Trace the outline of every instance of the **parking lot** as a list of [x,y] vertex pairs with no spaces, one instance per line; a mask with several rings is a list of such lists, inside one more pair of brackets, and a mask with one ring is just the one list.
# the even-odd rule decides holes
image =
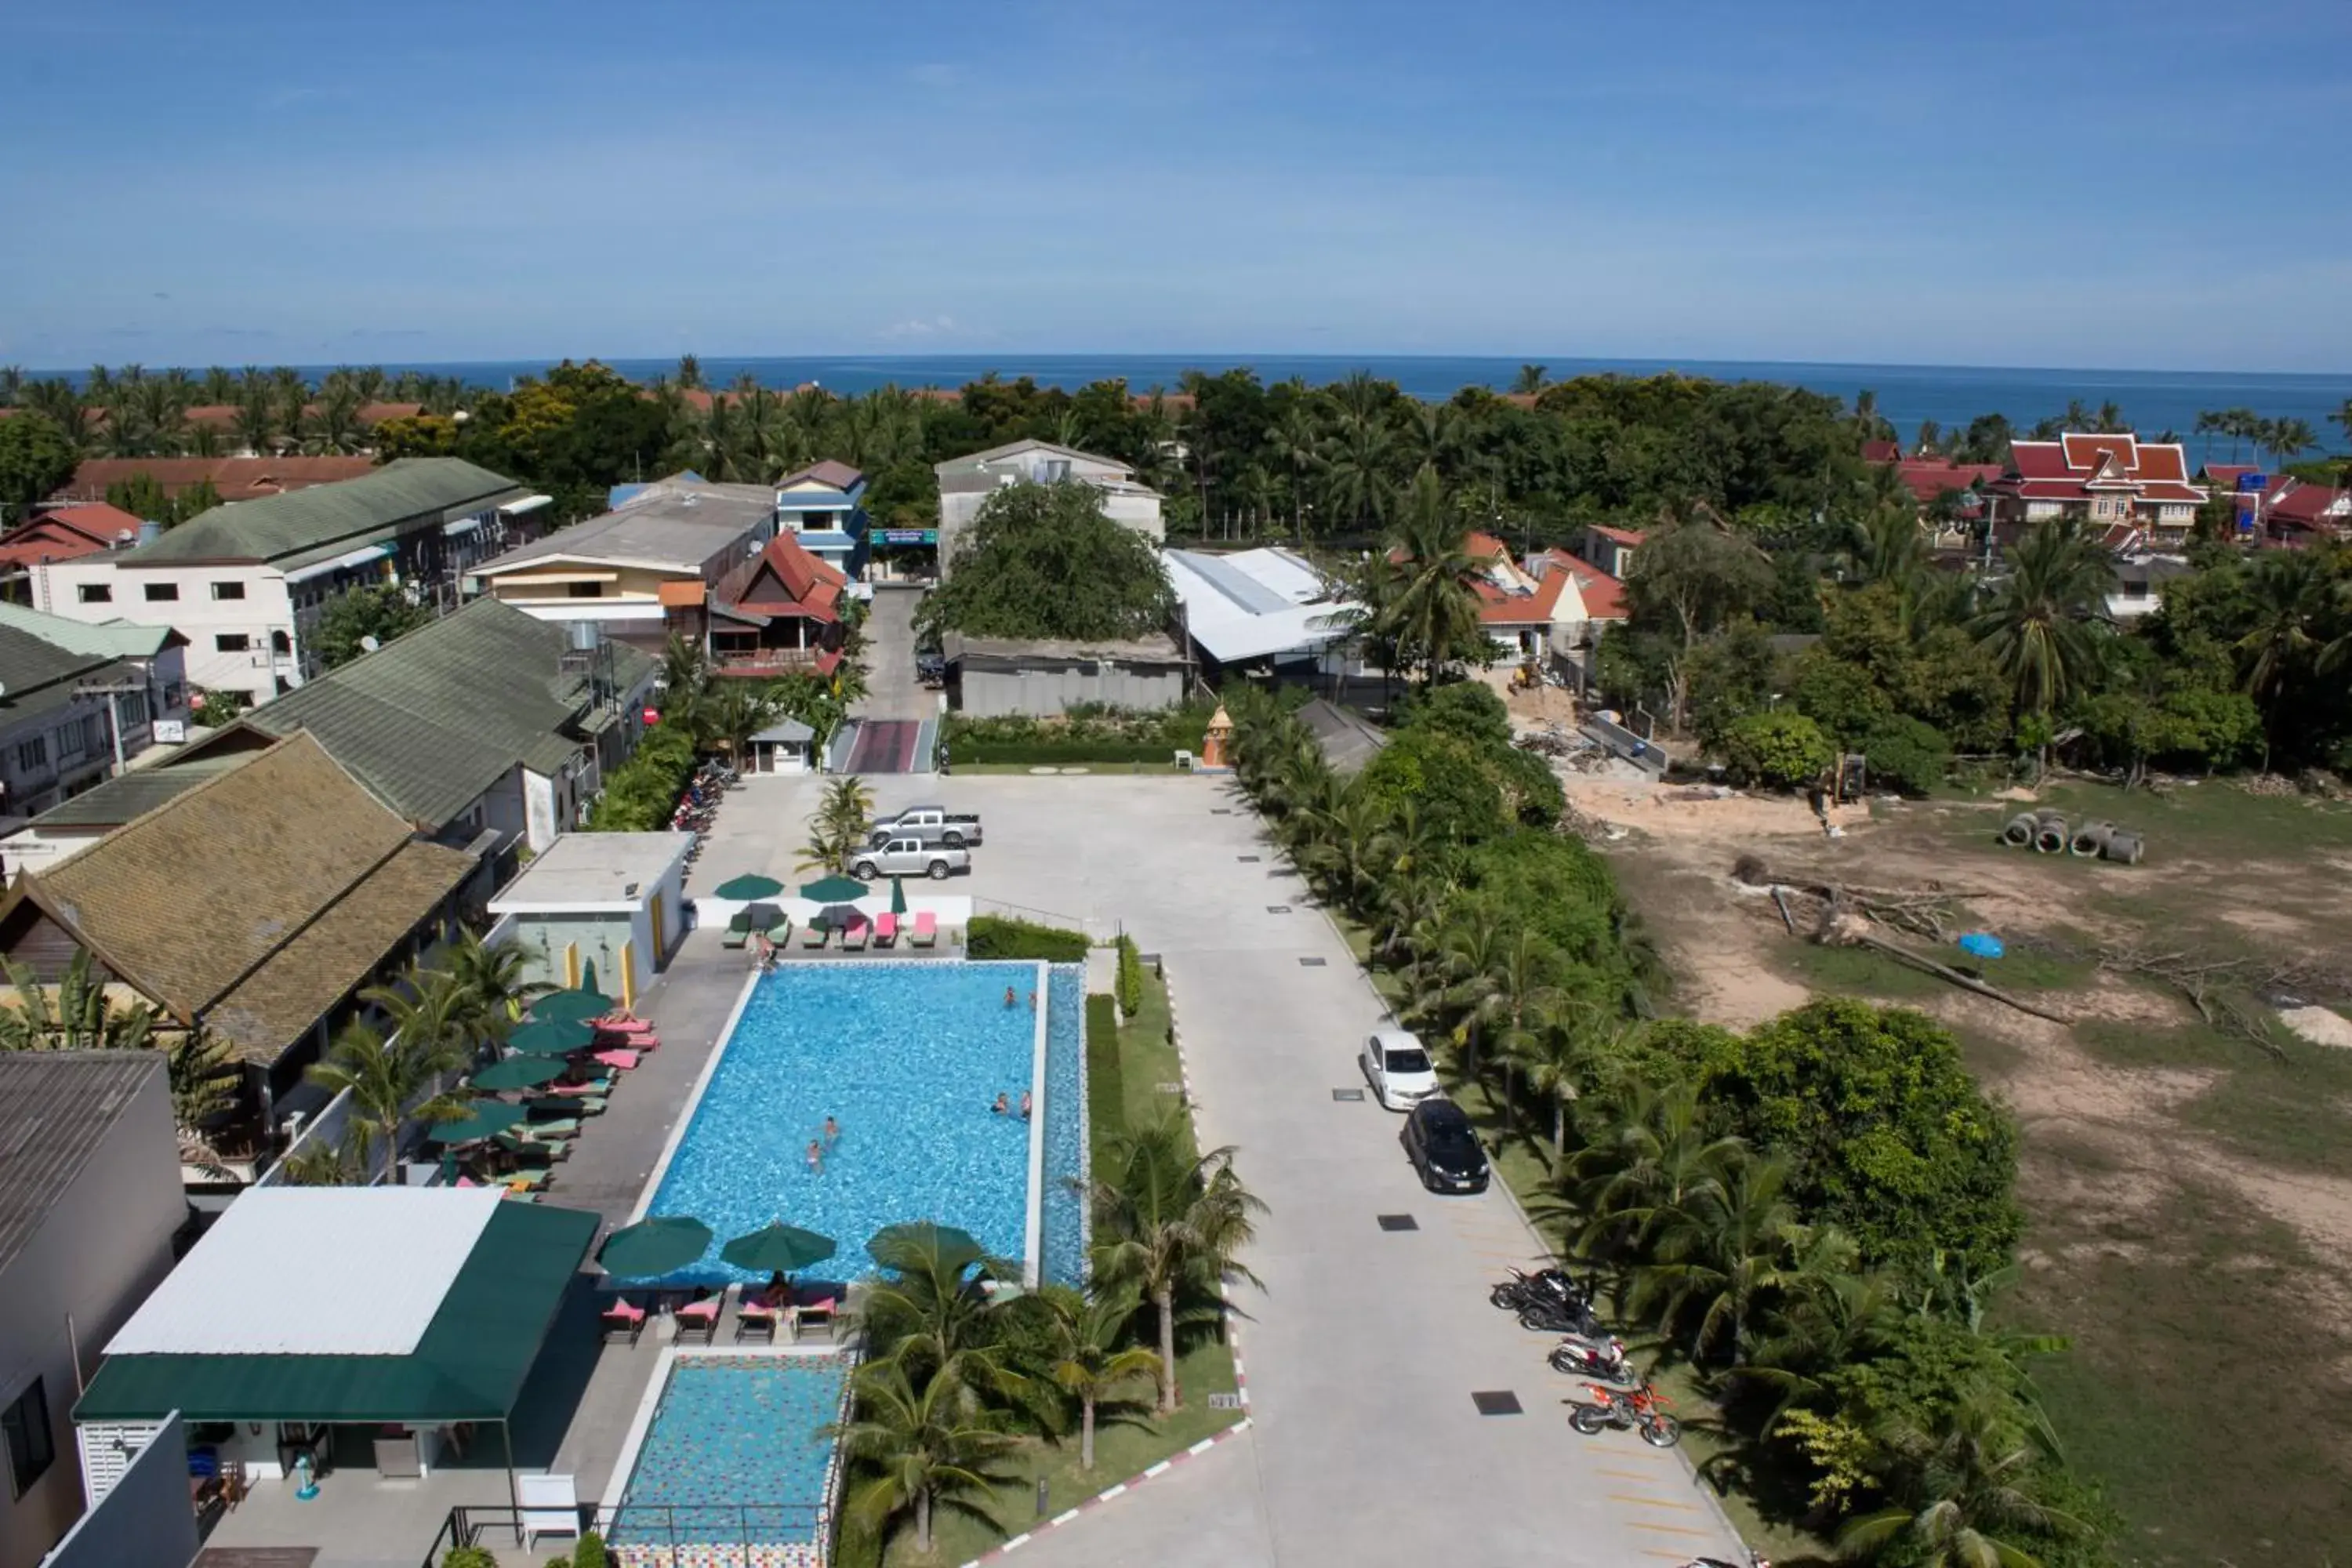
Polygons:
[[[1561,1403],[1579,1384],[1546,1367],[1548,1342],[1487,1304],[1486,1287],[1510,1263],[1528,1263],[1538,1246],[1505,1192],[1443,1199],[1422,1191],[1397,1142],[1401,1116],[1333,1093],[1363,1086],[1354,1056],[1381,1006],[1333,928],[1257,834],[1255,816],[1217,779],[914,775],[869,779],[883,812],[933,799],[983,816],[987,836],[972,873],[945,885],[991,904],[1128,932],[1165,962],[1205,1140],[1236,1145],[1242,1176],[1270,1206],[1246,1259],[1266,1286],[1239,1300],[1254,1429],[1077,1523],[1023,1545],[1021,1558],[1040,1564],[1269,1565],[1334,1562],[1614,1564],[1738,1555],[1732,1537],[1679,1453],[1651,1450],[1628,1432],[1576,1436]],[[730,796],[693,886],[753,869],[794,881],[793,858],[824,780],[758,778]],[[1512,1395],[1519,1413],[1484,1415],[1473,1394]]]

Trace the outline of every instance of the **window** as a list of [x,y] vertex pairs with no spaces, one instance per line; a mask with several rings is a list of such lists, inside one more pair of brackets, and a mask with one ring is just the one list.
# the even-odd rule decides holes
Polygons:
[[128,729],[145,725],[149,721],[150,713],[148,698],[146,692],[131,692],[121,697],[121,721]]
[[210,584],[211,597],[215,600],[243,600],[246,596],[247,584],[240,581],[215,581]]
[[149,602],[168,602],[179,600],[179,588],[176,584],[150,584],[143,585],[143,598]]
[[78,602],[87,604],[111,602],[111,585],[94,584],[79,584],[77,591]]
[[588,583],[573,583],[567,585],[568,596],[574,598],[599,598],[603,596],[603,584],[595,582]]
[[290,655],[292,651],[289,634],[280,629],[270,632],[270,648],[273,653],[283,655]]
[[79,749],[86,753],[108,748],[110,741],[109,721],[103,714],[94,713],[83,717],[79,725]]
[[164,710],[175,710],[184,706],[185,688],[182,682],[170,682],[163,688],[163,704]]
[[0,1437],[7,1450],[14,1498],[21,1499],[49,1468],[55,1458],[54,1437],[42,1380],[37,1378],[0,1414]]
[[46,736],[37,736],[18,743],[16,749],[16,761],[18,773],[30,773],[45,767],[47,761],[47,744]]
[[232,634],[225,633],[215,636],[215,650],[219,652],[242,652],[250,650],[251,639],[247,634]]

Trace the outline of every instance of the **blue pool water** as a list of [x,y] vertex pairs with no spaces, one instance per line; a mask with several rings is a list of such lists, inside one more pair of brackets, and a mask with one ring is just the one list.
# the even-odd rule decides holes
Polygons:
[[1084,966],[1055,965],[1051,972],[1047,1045],[1041,1273],[1045,1280],[1076,1286],[1085,1282],[1084,1185],[1087,1180],[1084,1069]]
[[675,1362],[628,1479],[610,1539],[623,1544],[709,1541],[780,1544],[817,1540],[820,1508],[828,1502],[829,1468],[835,1446],[819,1429],[840,1418],[846,1373],[843,1357],[808,1356],[679,1358]]
[[[779,1220],[835,1237],[840,1252],[811,1273],[846,1278],[869,1267],[863,1247],[874,1233],[890,1224],[928,1219],[970,1231],[992,1255],[1017,1259],[1025,1254],[1030,1124],[989,1109],[999,1092],[1015,1103],[1033,1080],[1035,1022],[1024,1000],[1037,984],[1034,963],[788,963],[758,981],[651,1202],[647,1213],[698,1217],[722,1240]],[[1069,1093],[1046,1092],[1039,1113],[1048,1147],[1046,1197],[1055,1216],[1040,1247],[1055,1260],[1047,1277],[1070,1277],[1081,1261],[1075,1194],[1055,1200],[1052,1172],[1076,1173],[1083,1159],[1077,1068],[1082,1058],[1082,975],[1074,965],[1048,984],[1049,1038],[1065,1032],[1068,1064]],[[751,1278],[723,1265],[716,1249],[673,1282],[718,1283]],[[818,1173],[808,1170],[804,1150],[831,1114],[843,1129]],[[1022,1004],[1003,1005],[1009,986]]]

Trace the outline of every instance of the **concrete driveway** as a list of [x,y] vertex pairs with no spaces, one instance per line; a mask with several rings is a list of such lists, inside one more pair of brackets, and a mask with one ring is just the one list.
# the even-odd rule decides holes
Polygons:
[[868,682],[867,694],[856,708],[856,717],[879,720],[912,720],[937,716],[938,693],[922,689],[916,676],[912,615],[923,594],[919,588],[877,585],[865,632],[869,643],[865,658]]
[[[1165,961],[1205,1140],[1237,1145],[1244,1179],[1272,1207],[1246,1259],[1267,1289],[1241,1295],[1254,1429],[1108,1506],[1021,1547],[1027,1563],[1192,1565],[1662,1563],[1705,1554],[1743,1561],[1731,1533],[1680,1453],[1653,1451],[1627,1432],[1583,1439],[1568,1427],[1562,1403],[1579,1385],[1546,1367],[1548,1343],[1486,1303],[1488,1283],[1539,1249],[1505,1194],[1442,1199],[1423,1191],[1396,1142],[1402,1119],[1370,1103],[1335,1101],[1332,1090],[1360,1086],[1354,1052],[1381,1007],[1332,927],[1259,836],[1257,819],[1225,784],[1208,778],[920,776],[872,780],[883,811],[929,797],[982,814],[988,836],[972,875],[953,884],[983,900],[1125,929]],[[1520,1414],[1481,1415],[1473,1393],[1509,1393]],[[1383,1229],[1381,1215],[1410,1217],[1412,1228]]]

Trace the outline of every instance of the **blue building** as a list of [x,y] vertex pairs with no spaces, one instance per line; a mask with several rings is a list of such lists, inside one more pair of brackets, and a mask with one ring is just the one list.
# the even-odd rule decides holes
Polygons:
[[784,477],[777,484],[778,532],[793,532],[803,548],[853,583],[860,581],[869,554],[868,519],[861,502],[867,482],[861,471],[845,463],[824,459]]

